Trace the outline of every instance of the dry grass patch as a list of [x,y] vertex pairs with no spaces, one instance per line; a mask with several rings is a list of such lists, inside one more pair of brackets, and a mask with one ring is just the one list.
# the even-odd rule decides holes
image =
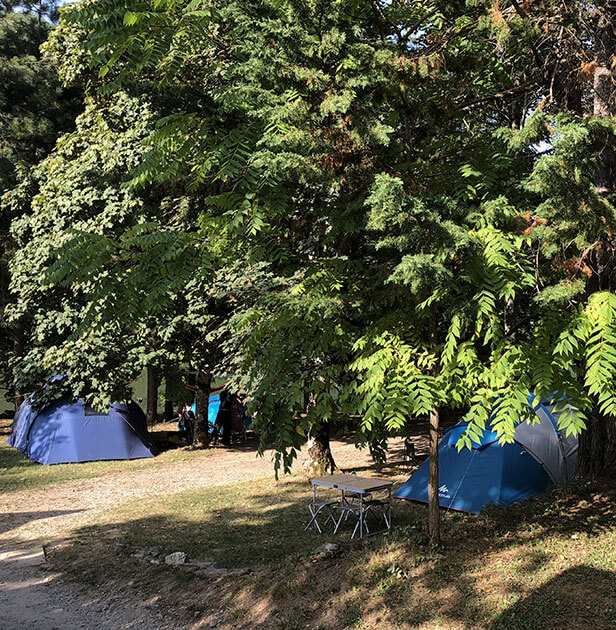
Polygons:
[[68,481],[100,477],[108,474],[126,472],[135,472],[157,468],[163,465],[200,459],[211,456],[212,451],[202,450],[191,450],[185,447],[166,451],[159,454],[155,458],[132,460],[87,462],[46,466],[31,461],[20,451],[7,445],[6,440],[10,436],[11,419],[0,419],[0,493],[4,493],[62,483]]
[[[180,493],[116,507],[79,533],[71,545],[53,554],[54,564],[79,580],[97,588],[122,589],[136,597],[159,593],[168,607],[185,607],[187,617],[205,622],[216,618],[222,627],[266,629],[345,628],[532,630],[550,630],[565,627],[604,630],[616,627],[616,503],[614,486],[589,484],[553,490],[550,496],[507,508],[495,508],[478,517],[455,514],[444,514],[445,545],[440,551],[427,548],[422,528],[425,508],[404,502],[396,503],[394,517],[396,528],[389,537],[372,537],[363,542],[343,542],[340,558],[313,558],[310,551],[330,538],[303,532],[310,486],[294,478],[279,483],[269,479]],[[166,553],[182,549],[192,558],[211,560],[228,567],[260,565],[267,569],[252,575],[205,579],[118,553],[118,541],[139,547],[160,546]]]

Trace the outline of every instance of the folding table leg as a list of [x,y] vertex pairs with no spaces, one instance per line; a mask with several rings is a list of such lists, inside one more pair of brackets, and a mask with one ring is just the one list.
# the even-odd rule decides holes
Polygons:
[[341,509],[340,515],[335,525],[333,533],[334,535],[337,533],[345,515],[345,511]]
[[[358,528],[360,528],[360,522],[364,523],[363,524],[363,530],[364,528],[366,535],[370,534],[370,532],[368,524],[366,520],[360,521],[360,520],[359,516],[358,519],[356,523],[351,536],[351,541],[355,536],[357,532]],[[361,535],[360,538],[362,537]]]
[[303,531],[307,531],[311,526],[314,523],[319,534],[323,534],[317,518],[320,512],[323,508],[323,506],[315,508],[316,504],[316,485],[312,484],[313,494],[313,503],[309,506],[309,510],[311,514],[311,519]]
[[360,535],[360,540],[363,536],[363,532],[364,514],[364,508],[363,493],[361,493],[360,496],[360,508],[359,513]]

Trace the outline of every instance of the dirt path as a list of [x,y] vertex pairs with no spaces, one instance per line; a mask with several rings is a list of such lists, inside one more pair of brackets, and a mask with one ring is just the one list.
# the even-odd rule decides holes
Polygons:
[[142,606],[129,608],[117,601],[103,600],[96,595],[84,596],[72,585],[61,580],[61,575],[47,569],[41,546],[0,551],[0,630],[73,630],[77,629],[116,630],[120,629],[143,630],[176,630],[177,626],[164,618],[163,614],[147,602]]
[[[183,462],[170,462],[156,468],[139,471],[109,473],[101,477],[66,482],[61,484],[7,493],[0,497],[0,549],[24,544],[31,546],[33,542],[48,543],[66,536],[89,521],[96,513],[115,504],[154,495],[166,495],[197,487],[223,485],[273,475],[272,452],[266,452],[264,457],[257,457],[253,448],[242,447],[242,450],[227,450],[220,448],[210,456]],[[332,448],[337,465],[342,468],[352,467],[359,471],[372,465],[368,450],[358,451],[352,443],[337,441],[332,443]],[[398,441],[392,442],[391,453],[392,458],[402,459],[402,444]],[[304,458],[300,453],[299,462]]]
[[[169,494],[201,486],[223,485],[273,474],[272,452],[258,459],[253,448],[244,447],[240,450],[219,449],[210,456],[183,462],[166,463],[155,469],[107,474],[101,477],[62,483],[57,485],[7,493],[0,498],[0,630],[46,630],[82,628],[93,629],[176,629],[172,622],[163,618],[154,605],[131,610],[122,605],[83,596],[72,585],[62,582],[59,575],[46,570],[41,545],[65,538],[92,519],[101,511],[123,502],[159,494]],[[344,469],[351,467],[360,472],[372,465],[367,450],[358,451],[351,442],[336,441],[331,445],[338,466]],[[391,447],[391,458],[402,460],[402,443],[396,440]]]

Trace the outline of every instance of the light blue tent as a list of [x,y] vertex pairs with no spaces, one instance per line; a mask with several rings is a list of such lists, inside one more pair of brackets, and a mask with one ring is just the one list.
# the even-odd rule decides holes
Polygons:
[[[209,434],[213,432],[221,403],[220,398],[220,394],[213,394],[209,396],[208,411],[208,418],[209,428],[208,427]],[[241,414],[240,419],[243,424],[243,431],[249,428],[251,424],[251,418]],[[196,403],[194,402],[191,407],[192,412],[196,415]],[[233,430],[238,430],[242,428],[240,424],[240,427],[236,429],[235,426]]]
[[23,451],[31,460],[46,464],[145,458],[152,457],[155,450],[149,439],[146,418],[139,406],[134,401],[127,405],[116,403],[111,406],[106,414],[93,410],[82,401],[77,401],[66,397],[39,410],[33,408],[26,400],[16,412],[8,444]]
[[[208,430],[209,434],[213,432],[213,428],[217,417],[220,406],[220,394],[214,394],[210,395],[208,405],[208,423],[209,425]],[[193,402],[191,408],[192,412],[196,415],[196,402]]]
[[[513,443],[500,446],[495,432],[485,430],[479,444],[470,449],[464,448],[458,452],[456,444],[468,423],[461,423],[447,430],[439,446],[439,503],[441,507],[456,510],[477,513],[489,503],[507,505],[526,498],[541,495],[551,483],[563,483],[572,479],[575,475],[578,441],[574,436],[566,436],[557,426],[559,414],[548,401],[543,400],[535,410],[539,422],[532,425],[525,423],[517,424]],[[428,502],[429,458],[419,468],[395,493],[394,497],[420,502]]]

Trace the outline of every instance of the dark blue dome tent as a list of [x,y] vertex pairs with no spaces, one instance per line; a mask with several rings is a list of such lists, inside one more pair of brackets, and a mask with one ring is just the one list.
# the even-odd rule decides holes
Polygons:
[[[469,423],[460,423],[447,430],[439,446],[439,502],[441,507],[465,512],[478,513],[489,503],[507,505],[526,498],[542,495],[551,483],[562,483],[572,480],[575,474],[578,445],[578,437],[568,436],[557,428],[561,411],[555,411],[555,406],[544,399],[534,410],[539,422],[533,425],[524,422],[517,425],[513,443],[500,445],[496,432],[484,430],[480,443],[458,451],[456,444]],[[428,503],[428,472],[429,462],[428,458],[410,478],[393,495],[397,498]]]
[[113,403],[105,414],[88,407],[85,402],[66,396],[39,409],[32,406],[31,399],[26,400],[16,412],[8,444],[20,450],[32,460],[45,464],[69,463],[91,461],[132,459],[153,457],[155,450],[148,436],[146,416],[136,403],[123,404]]

